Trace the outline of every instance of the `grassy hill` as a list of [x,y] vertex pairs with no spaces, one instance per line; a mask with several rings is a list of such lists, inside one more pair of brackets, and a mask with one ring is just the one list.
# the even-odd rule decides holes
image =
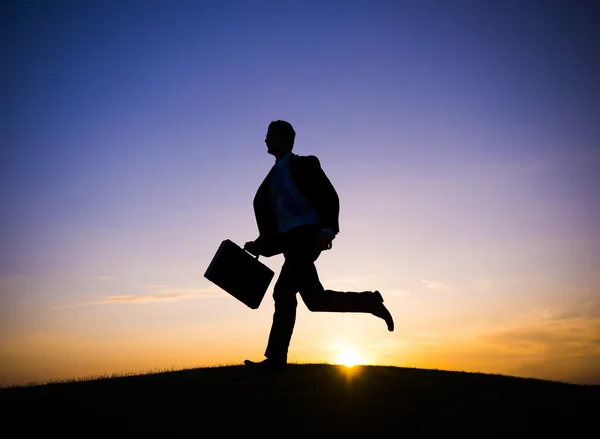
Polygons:
[[275,375],[259,375],[240,366],[208,368],[125,377],[0,389],[0,409],[3,431],[13,432],[9,437],[20,437],[30,432],[43,432],[47,436],[123,436],[138,432],[158,437],[228,437],[241,434],[262,437],[375,437],[380,434],[389,437],[543,437],[600,437],[600,386],[582,386],[538,380],[491,375],[376,366],[363,366],[350,369],[329,365],[290,365],[288,372]]

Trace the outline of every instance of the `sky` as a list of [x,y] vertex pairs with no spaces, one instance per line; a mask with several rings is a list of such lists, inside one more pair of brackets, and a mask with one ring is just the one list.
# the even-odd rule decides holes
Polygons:
[[[588,1],[235,1],[24,1],[0,2],[0,171],[0,385],[103,375],[242,363],[244,359],[262,360],[273,314],[272,285],[258,310],[249,309],[203,277],[221,241],[228,238],[240,245],[258,237],[251,199],[274,162],[263,143],[268,123],[279,118],[291,122],[297,133],[294,153],[317,156],[341,198],[340,233],[316,263],[324,287],[344,291],[380,290],[395,321],[396,331],[389,333],[383,321],[367,314],[310,313],[301,301],[288,361],[337,363],[350,356],[358,363],[496,373],[600,385],[600,104],[599,7]],[[278,275],[283,257],[261,258]]]

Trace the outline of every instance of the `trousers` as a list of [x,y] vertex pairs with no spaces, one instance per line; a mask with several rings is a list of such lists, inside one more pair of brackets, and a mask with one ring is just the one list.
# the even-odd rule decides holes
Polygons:
[[270,359],[286,362],[288,350],[296,320],[297,298],[299,292],[308,310],[315,312],[346,312],[369,313],[373,309],[374,299],[374,292],[344,292],[329,290],[325,290],[321,283],[314,263],[322,252],[317,248],[316,239],[320,229],[309,226],[302,226],[292,229],[281,236],[281,243],[285,260],[275,285],[273,294],[275,309],[265,356]]

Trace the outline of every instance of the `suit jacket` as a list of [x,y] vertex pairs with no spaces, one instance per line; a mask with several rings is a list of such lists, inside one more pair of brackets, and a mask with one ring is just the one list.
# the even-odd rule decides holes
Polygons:
[[[289,168],[292,179],[299,191],[315,209],[319,216],[319,228],[327,228],[339,233],[339,198],[333,186],[321,167],[318,158],[314,156],[300,156],[292,154],[289,159]],[[278,226],[271,197],[270,184],[273,170],[271,170],[260,186],[253,201],[255,215],[259,231],[259,242],[262,248],[261,255],[270,256],[283,252],[278,244]]]

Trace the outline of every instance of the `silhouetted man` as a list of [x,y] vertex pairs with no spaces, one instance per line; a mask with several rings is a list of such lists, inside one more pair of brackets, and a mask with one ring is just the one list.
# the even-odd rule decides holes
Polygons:
[[300,293],[309,311],[332,312],[359,312],[372,314],[385,320],[389,331],[393,331],[394,323],[391,315],[383,304],[383,298],[379,292],[341,292],[324,289],[319,280],[314,263],[322,251],[330,249],[334,238],[339,231],[339,198],[333,186],[321,168],[319,160],[313,156],[300,156],[292,153],[296,132],[288,122],[278,120],[270,123],[265,140],[269,154],[275,156],[276,162],[260,186],[254,199],[254,209],[260,236],[255,241],[247,242],[243,248],[255,255],[272,256],[283,252],[285,260],[274,288],[275,311],[267,348],[265,353],[266,359],[260,362],[245,361],[246,366],[267,371],[285,370],[289,345],[295,323],[297,303],[296,293]]

